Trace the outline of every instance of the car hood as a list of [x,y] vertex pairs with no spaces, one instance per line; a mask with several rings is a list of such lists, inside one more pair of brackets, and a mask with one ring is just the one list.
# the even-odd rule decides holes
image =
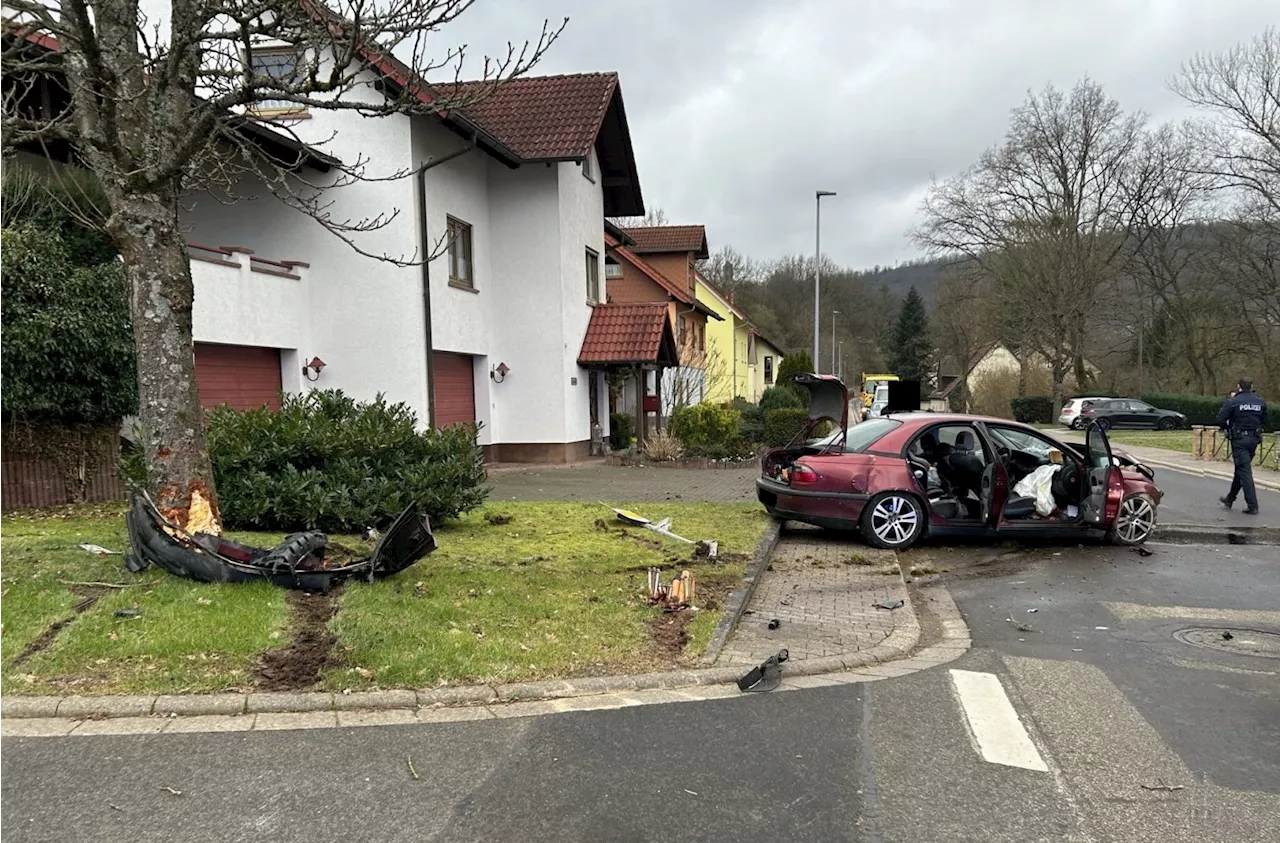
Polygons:
[[821,421],[830,421],[839,425],[840,429],[847,429],[849,400],[846,386],[836,376],[803,373],[793,376],[793,382],[807,390],[810,396],[809,411],[810,427]]

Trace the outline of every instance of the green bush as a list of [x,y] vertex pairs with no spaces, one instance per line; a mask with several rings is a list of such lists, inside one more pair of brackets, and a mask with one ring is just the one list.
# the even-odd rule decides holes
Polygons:
[[803,408],[805,404],[793,387],[783,386],[772,386],[765,389],[761,396],[760,405],[761,409],[766,411],[774,409],[791,408]]
[[786,407],[764,411],[764,440],[767,445],[776,447],[788,444],[805,428],[809,421],[807,408]]
[[611,449],[619,451],[629,448],[634,434],[632,418],[629,414],[621,413],[611,413],[610,418],[610,427],[609,442]]
[[810,401],[808,390],[792,382],[792,378],[797,374],[808,373],[815,373],[815,367],[810,353],[806,351],[800,351],[785,356],[779,365],[776,377],[776,384],[782,386],[791,391],[800,399],[802,406],[807,407]]
[[740,420],[738,430],[738,436],[744,443],[760,443],[764,441],[764,409],[762,405],[757,405],[737,397],[730,405],[740,413]]
[[739,436],[740,412],[728,406],[703,402],[696,405],[676,408],[672,413],[669,425],[669,432],[683,443],[691,455],[719,458],[726,458]]
[[1013,398],[1010,403],[1013,418],[1017,421],[1028,424],[1053,422],[1053,402],[1050,396],[1025,396]]
[[280,411],[215,409],[208,415],[208,439],[225,526],[230,528],[282,531],[317,529],[333,532],[353,532],[369,526],[384,526],[413,501],[435,521],[452,518],[481,506],[488,492],[482,453],[475,440],[477,427],[465,424],[442,430],[418,431],[416,415],[404,404],[388,404],[382,396],[369,403],[359,403],[337,390],[316,391],[297,396],[285,396]]

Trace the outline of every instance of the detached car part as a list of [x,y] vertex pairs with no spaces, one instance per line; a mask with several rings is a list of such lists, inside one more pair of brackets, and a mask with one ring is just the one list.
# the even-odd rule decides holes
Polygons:
[[248,582],[266,580],[280,587],[325,593],[336,583],[356,576],[371,580],[399,573],[436,549],[436,542],[427,516],[411,505],[404,510],[378,542],[370,557],[353,561],[326,558],[328,535],[314,530],[290,535],[274,548],[254,547],[206,533],[190,533],[165,519],[145,492],[134,488],[126,517],[131,549],[124,562],[129,571],[140,572],[153,565],[181,577],[204,582]]

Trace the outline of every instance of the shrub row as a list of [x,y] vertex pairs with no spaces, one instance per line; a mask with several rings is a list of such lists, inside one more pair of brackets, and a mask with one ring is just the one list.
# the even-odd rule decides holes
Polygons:
[[766,410],[764,414],[764,444],[774,447],[784,446],[793,440],[805,427],[809,420],[808,409],[801,407],[785,407],[776,409]]

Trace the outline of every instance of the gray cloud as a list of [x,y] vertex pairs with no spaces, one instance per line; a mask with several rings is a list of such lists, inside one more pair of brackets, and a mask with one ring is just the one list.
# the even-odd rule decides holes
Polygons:
[[1143,110],[1159,121],[1190,114],[1164,84],[1184,60],[1199,51],[1226,49],[1280,21],[1275,4],[1261,0],[1074,0],[1070,3],[1029,0],[854,2],[847,0],[794,0],[785,4],[760,0],[482,0],[440,35],[443,43],[469,43],[468,71],[478,73],[480,53],[503,52],[506,41],[536,37],[543,18],[570,17],[569,27],[536,72],[619,71],[646,202],[664,209],[673,222],[704,222],[713,248],[727,243],[759,258],[812,250],[814,189],[838,191],[823,207],[823,252],[847,266],[889,264],[919,255],[904,233],[916,222],[919,202],[933,175],[944,178],[962,169],[1003,136],[1010,110],[1048,82],[1067,89],[1085,74],[1097,80],[1129,110]]

